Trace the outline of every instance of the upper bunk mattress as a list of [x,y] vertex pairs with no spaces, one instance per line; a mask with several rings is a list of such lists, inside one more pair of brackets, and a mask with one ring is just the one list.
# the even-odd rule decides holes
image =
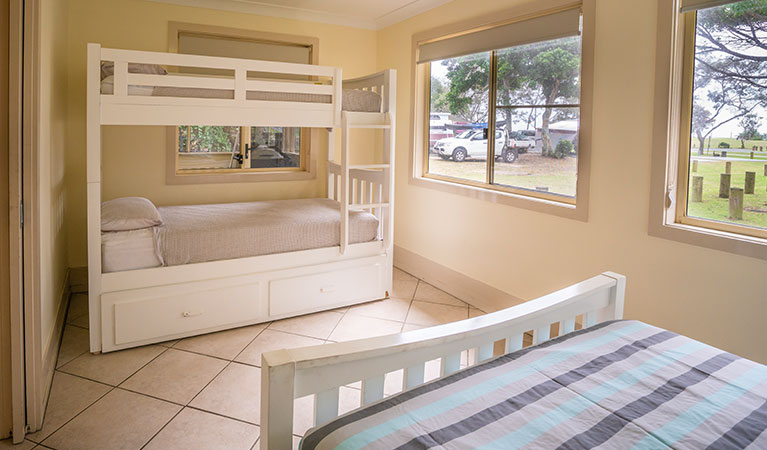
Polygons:
[[767,367],[671,332],[635,321],[608,322],[506,355],[404,392],[343,416],[308,433],[301,444],[303,450],[342,448],[347,449],[517,449],[576,449],[593,448],[616,449],[754,449],[767,447]]
[[[128,95],[138,96],[172,97],[191,98],[234,99],[234,92],[230,90],[197,88],[136,86],[130,85],[128,89]],[[343,111],[364,112],[381,112],[381,96],[375,92],[352,89],[342,89],[342,107]],[[304,93],[291,93],[264,91],[247,91],[246,98],[250,100],[295,102],[312,103],[331,103],[331,95]],[[101,90],[102,94],[110,95],[114,93],[113,76],[108,76],[102,81]]]
[[[157,227],[158,244],[160,253],[166,266],[248,257],[336,246],[340,244],[340,217],[338,205],[330,199],[297,199],[238,203],[158,207],[164,225]],[[350,243],[372,242],[377,236],[379,222],[375,216],[367,212],[353,211],[349,216]]]

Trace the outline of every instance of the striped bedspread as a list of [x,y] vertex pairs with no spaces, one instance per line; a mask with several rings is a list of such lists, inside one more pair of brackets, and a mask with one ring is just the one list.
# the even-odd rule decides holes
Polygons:
[[501,357],[418,387],[348,414],[310,431],[301,443],[302,450],[325,449],[516,449],[570,449],[593,448],[618,449],[767,449],[767,367],[668,331],[635,321],[608,322]]

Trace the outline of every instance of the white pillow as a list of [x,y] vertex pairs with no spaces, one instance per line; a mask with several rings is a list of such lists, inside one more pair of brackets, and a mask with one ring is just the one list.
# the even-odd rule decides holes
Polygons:
[[140,197],[125,197],[107,201],[102,203],[101,208],[101,231],[105,232],[110,231],[123,231],[147,228],[155,226],[162,225],[162,219],[156,207],[150,200]]

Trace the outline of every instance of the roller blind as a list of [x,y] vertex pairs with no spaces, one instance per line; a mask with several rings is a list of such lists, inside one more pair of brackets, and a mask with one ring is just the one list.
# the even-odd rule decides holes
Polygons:
[[308,46],[293,44],[265,42],[252,40],[182,32],[178,37],[178,52],[188,54],[274,61],[306,64],[311,63],[311,50]]
[[580,33],[580,7],[521,21],[481,30],[422,44],[418,48],[418,63],[422,63],[481,52],[577,35]]
[[740,1],[738,0],[681,0],[681,12],[683,13],[695,10],[719,6]]

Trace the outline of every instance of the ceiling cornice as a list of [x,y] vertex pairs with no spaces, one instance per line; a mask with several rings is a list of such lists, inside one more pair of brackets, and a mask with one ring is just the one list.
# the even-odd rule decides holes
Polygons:
[[375,19],[361,18],[352,14],[336,14],[328,12],[272,4],[248,0],[147,0],[154,2],[201,8],[238,12],[266,16],[337,25],[370,30],[379,30],[397,23],[446,3],[452,0],[415,0],[395,10],[389,12]]

